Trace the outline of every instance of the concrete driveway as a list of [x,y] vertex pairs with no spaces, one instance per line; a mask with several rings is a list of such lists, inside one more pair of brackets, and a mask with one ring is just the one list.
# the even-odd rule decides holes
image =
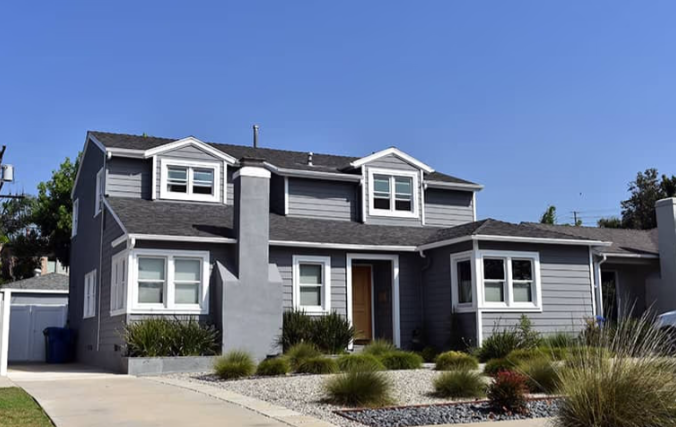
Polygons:
[[287,426],[280,422],[239,406],[190,390],[141,378],[112,374],[79,365],[27,365],[10,367],[8,376],[15,384],[23,388],[39,402],[58,427],[72,427],[123,426],[127,427],[174,426],[212,427],[216,425],[251,427],[278,427]]

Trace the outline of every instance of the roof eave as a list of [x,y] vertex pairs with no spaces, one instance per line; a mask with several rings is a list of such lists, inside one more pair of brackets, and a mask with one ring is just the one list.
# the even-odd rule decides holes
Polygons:
[[457,190],[461,190],[480,191],[484,189],[483,185],[471,183],[456,183],[440,181],[429,180],[425,180],[424,183],[427,188],[452,189]]
[[612,246],[612,242],[608,242],[592,240],[562,239],[558,238],[544,238],[528,237],[508,236],[482,235],[471,235],[429,243],[418,246],[417,251],[423,251],[469,241],[488,241],[499,242],[522,243],[542,244],[565,245],[604,247]]

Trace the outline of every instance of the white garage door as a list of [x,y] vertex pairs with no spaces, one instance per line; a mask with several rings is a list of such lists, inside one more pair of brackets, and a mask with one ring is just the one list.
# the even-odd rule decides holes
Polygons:
[[66,317],[67,306],[11,305],[10,317],[9,348],[8,362],[45,362],[45,338],[42,330],[48,327],[63,327],[65,323]]

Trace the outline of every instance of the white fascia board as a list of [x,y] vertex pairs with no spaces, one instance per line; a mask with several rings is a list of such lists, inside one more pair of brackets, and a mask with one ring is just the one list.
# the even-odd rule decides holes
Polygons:
[[318,171],[305,170],[295,169],[281,168],[264,161],[264,165],[267,169],[276,174],[285,177],[310,178],[328,180],[358,182],[361,180],[361,175],[355,175],[344,173],[337,173]]
[[416,251],[423,251],[451,245],[455,244],[474,240],[473,236],[464,236],[456,238],[444,240],[436,242],[421,245],[416,248]]
[[454,190],[473,191],[480,191],[484,189],[484,186],[479,184],[459,183],[455,183],[439,181],[425,180],[424,183],[427,188],[450,189]]
[[3,288],[3,290],[11,291],[12,293],[16,293],[39,294],[67,294],[70,292],[67,290],[59,290],[37,289],[31,289],[11,288]]
[[111,242],[111,247],[116,247],[121,244],[125,242],[129,239],[129,236],[126,234],[124,234],[119,237],[115,239]]
[[490,241],[518,243],[550,244],[563,245],[592,246],[609,246],[613,243],[609,242],[584,240],[545,238],[536,238],[508,236],[474,235],[471,235],[425,244],[418,246],[417,250],[422,251],[455,244],[467,241]]
[[114,211],[112,207],[109,203],[106,197],[102,198],[104,206],[108,209],[108,210],[111,215],[115,220],[122,230],[124,234],[128,234],[126,228],[120,219]]
[[[85,141],[82,152],[82,156],[79,163],[75,178],[73,187],[71,191],[71,199],[73,199],[79,180],[81,169],[82,169],[87,150],[91,142],[93,144],[102,151],[103,155],[106,156],[107,152],[105,146],[88,132]],[[75,160],[77,161],[77,157]]]
[[211,243],[221,243],[232,244],[237,242],[237,240],[232,238],[218,237],[185,236],[184,236],[153,234],[139,234],[133,233],[128,235],[128,239],[141,240],[170,241],[175,242],[188,242]]
[[353,168],[358,168],[370,162],[389,155],[394,155],[408,163],[428,173],[434,172],[434,169],[400,150],[395,147],[390,147],[367,156],[350,163]]
[[599,252],[595,252],[595,254],[601,256],[605,256],[608,258],[618,258],[639,259],[660,259],[659,255],[653,254],[633,254],[617,253]]
[[110,147],[111,148],[106,148],[107,153],[111,156],[131,158],[146,159],[145,151],[141,150]]
[[231,156],[221,151],[214,148],[200,140],[191,136],[179,140],[150,149],[145,151],[144,156],[147,158],[186,146],[191,145],[196,147],[220,159],[228,162],[231,164],[235,164],[237,160]]
[[405,252],[414,252],[418,249],[414,246],[379,245],[367,245],[351,244],[329,243],[311,242],[297,241],[270,240],[269,242],[270,246],[298,247],[305,248],[331,249],[360,250],[388,251]]

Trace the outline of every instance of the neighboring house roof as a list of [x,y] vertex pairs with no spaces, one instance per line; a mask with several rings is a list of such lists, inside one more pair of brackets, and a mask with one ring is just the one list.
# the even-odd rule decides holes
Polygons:
[[611,246],[604,248],[603,253],[621,255],[659,255],[657,229],[647,230],[621,229],[560,225],[552,225],[536,223],[521,223],[542,230],[553,231],[574,237],[600,240],[612,242]]
[[602,240],[581,236],[573,236],[556,231],[538,228],[525,223],[515,224],[488,218],[483,220],[464,224],[459,226],[439,230],[430,236],[430,237],[425,243],[427,244],[455,239],[467,236],[492,236],[524,238],[547,239],[579,240],[583,241]]
[[8,283],[4,284],[1,288],[11,289],[32,290],[48,290],[67,291],[69,288],[69,276],[64,274],[53,273],[43,275]]
[[[352,163],[358,161],[363,158],[355,157],[313,153],[312,160],[312,165],[308,165],[308,152],[294,151],[238,145],[215,143],[206,143],[209,145],[237,159],[245,157],[250,157],[262,159],[276,167],[289,169],[336,173],[354,174],[354,172],[344,170]],[[111,133],[94,131],[88,133],[93,136],[107,148],[114,148],[138,150],[147,150],[177,141],[177,139]],[[475,183],[435,171],[426,175],[428,180],[460,184],[467,184],[476,185]]]
[[[422,245],[478,235],[524,238],[575,240],[583,242],[595,240],[589,238],[572,236],[554,231],[544,230],[525,224],[513,224],[491,219],[483,220],[448,228],[374,225],[350,221],[341,221],[291,217],[270,213],[270,241],[327,243],[336,244],[416,247]],[[231,206],[124,198],[109,198],[108,203],[124,225],[128,234],[137,234],[200,237],[216,237],[235,238],[232,224],[233,210]]]

